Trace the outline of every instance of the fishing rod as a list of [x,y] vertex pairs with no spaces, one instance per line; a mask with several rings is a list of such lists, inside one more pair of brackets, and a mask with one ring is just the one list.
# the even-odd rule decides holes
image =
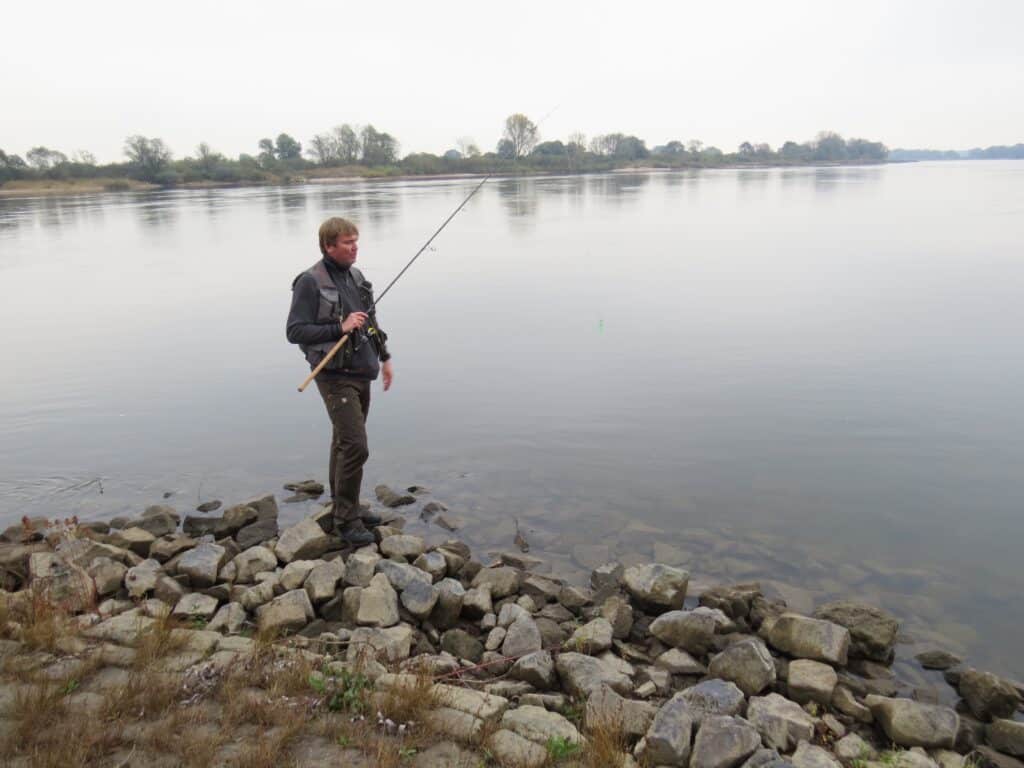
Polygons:
[[[373,302],[366,312],[368,314],[372,313],[386,294],[453,219],[482,187],[489,179],[492,173],[488,173],[483,179],[445,220]],[[325,356],[298,388],[298,392],[303,392],[328,363],[334,358],[348,340],[351,332],[344,335]]]

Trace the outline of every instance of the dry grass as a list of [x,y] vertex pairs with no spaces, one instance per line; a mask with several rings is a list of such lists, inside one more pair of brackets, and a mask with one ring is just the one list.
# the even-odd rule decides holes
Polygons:
[[245,745],[228,761],[227,765],[239,768],[276,768],[280,766],[290,764],[287,753],[291,743],[299,734],[304,724],[301,719],[287,725],[275,727],[258,735],[256,739]]
[[136,653],[133,664],[134,669],[138,671],[148,670],[158,661],[181,650],[187,641],[187,637],[181,633],[175,634],[174,630],[182,627],[178,620],[169,615],[155,619],[153,624],[140,633],[135,648]]
[[580,765],[584,768],[621,768],[629,750],[629,742],[619,723],[608,720],[603,720],[585,731],[586,741],[580,754]]
[[8,621],[18,622],[19,628],[15,636],[29,649],[52,652],[56,650],[58,641],[63,638],[74,637],[78,632],[78,626],[64,608],[50,601],[41,590],[31,590],[30,597],[13,606],[5,607],[6,621],[0,622],[0,626],[6,625]]
[[433,678],[427,671],[422,670],[408,676],[413,678],[411,686],[392,687],[382,692],[375,700],[381,714],[385,718],[391,719],[396,724],[412,723],[421,724],[426,713],[436,708],[440,705],[433,691]]

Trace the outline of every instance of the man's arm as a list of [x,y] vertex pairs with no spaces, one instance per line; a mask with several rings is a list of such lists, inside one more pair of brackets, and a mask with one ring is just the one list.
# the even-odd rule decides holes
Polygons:
[[306,273],[298,278],[293,286],[292,302],[287,322],[286,335],[289,342],[297,344],[314,344],[335,341],[341,338],[343,332],[338,321],[317,322],[317,315],[319,304],[319,291],[314,278]]

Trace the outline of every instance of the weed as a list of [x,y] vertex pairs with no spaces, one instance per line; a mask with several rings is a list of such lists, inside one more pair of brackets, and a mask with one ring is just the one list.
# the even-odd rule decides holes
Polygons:
[[418,750],[413,747],[402,747],[398,749],[398,755],[400,759],[405,760],[410,759],[417,754]]
[[549,757],[554,761],[559,761],[575,755],[579,752],[581,748],[579,744],[564,737],[551,737],[547,742],[546,747]]
[[67,696],[74,692],[79,686],[79,680],[72,678],[67,680],[61,690],[62,695]]
[[601,721],[591,724],[587,731],[587,739],[581,754],[583,768],[619,768],[623,765],[628,749],[628,739],[619,721],[610,719],[602,719]]

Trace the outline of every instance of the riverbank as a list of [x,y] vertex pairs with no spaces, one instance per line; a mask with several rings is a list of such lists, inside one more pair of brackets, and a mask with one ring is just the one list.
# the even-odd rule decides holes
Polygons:
[[[1024,730],[1020,717],[1022,686],[973,668],[939,646],[918,654],[914,680],[892,666],[901,637],[898,617],[856,600],[840,600],[800,613],[751,584],[710,585],[690,594],[700,575],[665,563],[598,564],[583,588],[547,575],[523,538],[513,550],[476,555],[452,533],[453,517],[440,502],[378,486],[374,511],[385,518],[375,544],[353,552],[333,535],[324,509],[282,530],[274,495],[186,516],[165,505],[151,506],[137,517],[85,524],[28,520],[5,531],[1,545],[0,736],[13,765],[236,765],[593,766],[670,765],[697,768],[894,768],[963,768],[968,765],[1022,768]],[[315,482],[297,490],[318,496]]]
[[22,180],[10,181],[0,186],[0,197],[24,197],[87,194],[93,194],[106,192],[149,191],[160,189],[158,185],[132,179],[118,178],[102,178],[92,178],[57,180]]

